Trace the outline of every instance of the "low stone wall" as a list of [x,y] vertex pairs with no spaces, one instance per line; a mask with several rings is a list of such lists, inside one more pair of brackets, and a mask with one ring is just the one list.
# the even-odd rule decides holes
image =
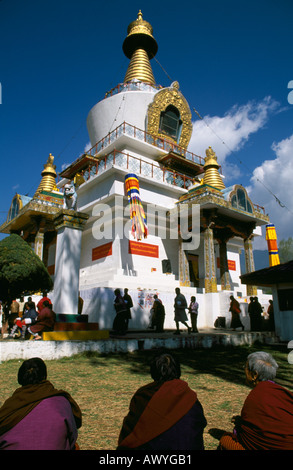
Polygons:
[[0,341],[0,362],[16,359],[20,359],[24,360],[33,357],[40,357],[45,360],[51,360],[74,356],[74,355],[86,352],[95,352],[103,354],[132,352],[139,350],[147,350],[164,348],[169,349],[192,348],[190,349],[203,348],[209,349],[216,345],[220,345],[225,347],[251,345],[256,342],[267,344],[279,343],[278,339],[274,333],[268,332],[244,332],[240,333],[227,333],[223,332],[191,334],[193,335],[182,334],[176,337],[172,334],[159,336],[153,335],[140,335],[136,338],[113,338],[95,341],[24,341],[14,340],[6,341],[4,340]]

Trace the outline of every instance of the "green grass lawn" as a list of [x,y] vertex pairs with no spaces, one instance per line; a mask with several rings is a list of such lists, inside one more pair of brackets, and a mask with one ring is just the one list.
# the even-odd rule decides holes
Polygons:
[[[78,442],[81,450],[110,450],[116,448],[122,421],[128,410],[130,400],[137,388],[151,381],[149,366],[151,359],[161,351],[155,350],[130,353],[102,355],[96,354],[83,354],[68,358],[46,362],[48,370],[48,378],[56,388],[66,389],[79,404],[83,414],[83,424],[79,432]],[[243,403],[250,390],[245,383],[244,372],[244,365],[248,354],[257,350],[265,350],[272,353],[279,365],[277,380],[280,384],[293,391],[293,365],[289,364],[287,358],[289,352],[285,347],[256,345],[252,347],[246,347],[202,349],[189,349],[168,351],[179,359],[182,370],[182,379],[188,382],[189,386],[197,392],[198,398],[203,406],[206,418],[208,423],[204,435],[205,449],[216,450],[218,443],[219,430],[232,431],[231,417],[240,413]],[[12,360],[0,364],[1,384],[0,406],[18,386],[17,379],[17,372],[23,360]]]

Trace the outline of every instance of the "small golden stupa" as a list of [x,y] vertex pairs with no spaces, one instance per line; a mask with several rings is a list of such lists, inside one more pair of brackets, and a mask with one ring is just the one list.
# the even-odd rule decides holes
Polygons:
[[220,167],[217,161],[217,157],[215,153],[210,146],[206,151],[206,155],[204,167],[204,174],[203,183],[201,184],[206,184],[215,188],[221,190],[225,188],[224,182],[219,173],[219,167]]
[[41,174],[42,178],[42,179],[38,187],[34,196],[36,196],[42,191],[46,191],[51,192],[52,190],[56,190],[56,176],[57,178],[56,169],[56,165],[54,165],[54,156],[50,153],[46,164],[44,164],[44,169]]

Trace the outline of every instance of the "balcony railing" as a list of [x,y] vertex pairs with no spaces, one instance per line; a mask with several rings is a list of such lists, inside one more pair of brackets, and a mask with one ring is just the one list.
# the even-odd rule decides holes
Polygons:
[[108,92],[106,93],[105,98],[115,95],[122,92],[129,91],[143,91],[152,92],[155,90],[159,90],[163,88],[162,86],[152,85],[154,84],[144,82],[136,81],[130,81],[132,82],[122,83],[118,84],[117,86],[113,88]]
[[88,167],[81,172],[81,173],[86,182],[98,175],[100,175],[114,166],[116,166],[128,172],[132,172],[138,175],[146,177],[158,182],[164,183],[168,183],[181,188],[188,189],[193,183],[193,179],[187,176],[159,166],[157,163],[147,162],[124,152],[114,150],[106,156],[100,159],[95,162],[91,162]]
[[132,137],[141,141],[152,145],[163,151],[170,152],[174,152],[180,155],[190,161],[202,166],[204,165],[204,159],[201,157],[163,138],[155,136],[144,131],[130,124],[124,122],[93,146],[87,153],[92,156],[94,156],[104,149],[116,140],[119,136],[126,135]]

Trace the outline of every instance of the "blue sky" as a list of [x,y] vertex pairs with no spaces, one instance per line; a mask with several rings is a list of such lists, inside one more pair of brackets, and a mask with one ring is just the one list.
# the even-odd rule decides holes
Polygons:
[[[288,102],[288,83],[293,79],[292,42],[293,20],[293,4],[291,0],[225,0],[196,1],[184,0],[180,2],[140,0],[102,2],[95,0],[0,0],[0,32],[1,58],[0,79],[2,91],[2,101],[0,107],[0,153],[2,165],[2,174],[0,190],[0,224],[5,221],[14,193],[33,195],[40,181],[42,168],[50,152],[54,155],[58,171],[81,155],[89,140],[86,125],[86,118],[91,108],[104,97],[105,93],[123,80],[129,61],[123,54],[122,47],[129,23],[136,19],[138,11],[142,10],[143,18],[151,23],[159,47],[156,59],[151,61],[156,83],[166,87],[176,80],[193,113],[194,129],[190,150],[203,156],[206,148],[210,145],[214,148],[222,165],[226,185],[240,183],[246,187],[254,203],[264,206],[277,229],[278,239],[293,236],[293,105]],[[266,250],[266,242],[260,241],[257,246]],[[194,113],[195,108],[203,120]]]

